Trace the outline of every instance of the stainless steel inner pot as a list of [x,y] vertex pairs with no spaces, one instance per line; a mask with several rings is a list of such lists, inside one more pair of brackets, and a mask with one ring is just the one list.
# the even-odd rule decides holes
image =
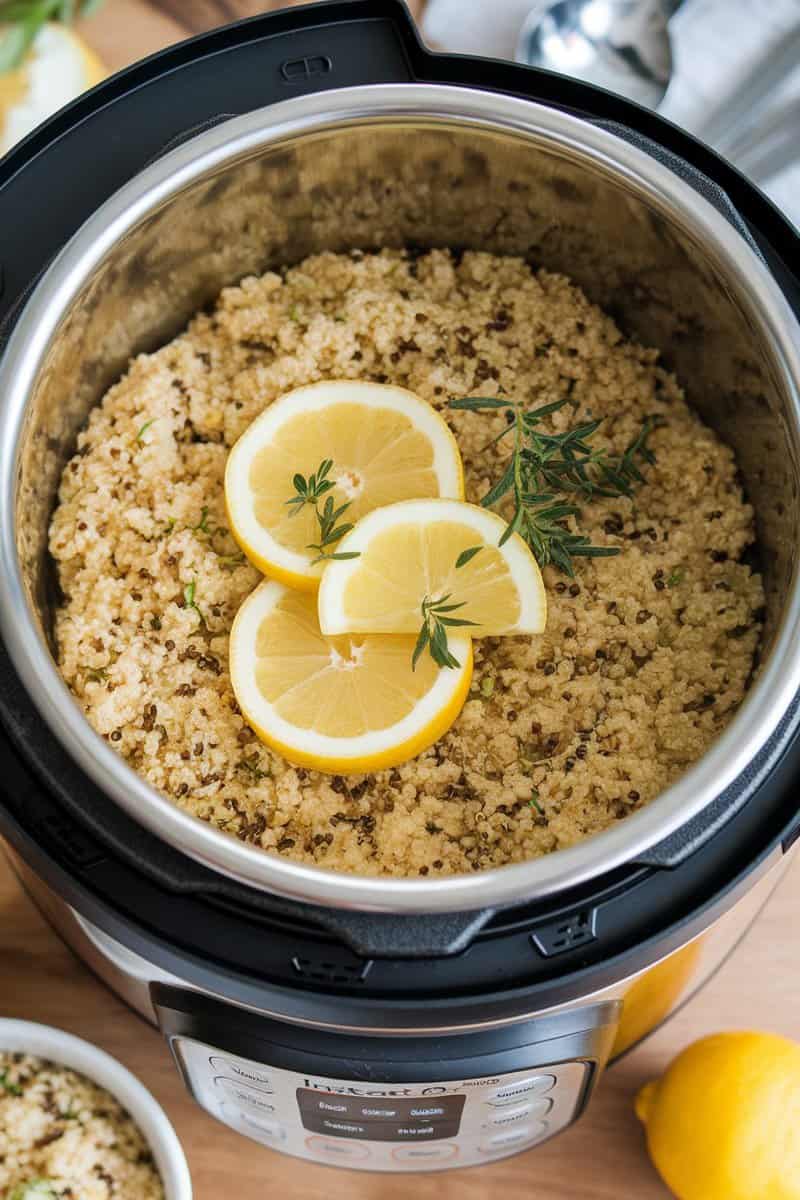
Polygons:
[[[653,846],[707,805],[740,774],[774,730],[800,685],[797,587],[800,330],[780,290],[750,243],[681,177],[610,131],[537,104],[468,89],[417,85],[378,85],[297,98],[225,123],[188,141],[133,178],[82,227],[38,284],[17,325],[0,366],[0,626],[16,667],[47,723],[87,773],[137,820],[187,854],[243,882],[284,895],[344,907],[412,912],[461,910],[533,898],[599,874]],[[61,471],[89,410],[136,352],[153,349],[175,335],[196,309],[240,277],[322,251],[409,243],[516,253],[570,275],[632,334],[659,348],[702,416],[734,447],[756,515],[768,594],[767,636],[761,669],[739,714],[704,758],[648,807],[601,835],[541,859],[474,875],[432,881],[346,876],[260,852],[181,812],[140,778],[92,731],[59,677],[51,652],[52,568],[46,556],[46,534]]]

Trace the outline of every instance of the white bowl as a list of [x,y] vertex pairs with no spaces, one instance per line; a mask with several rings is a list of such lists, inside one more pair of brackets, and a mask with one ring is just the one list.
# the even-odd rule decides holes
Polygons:
[[0,1051],[33,1055],[73,1069],[108,1090],[128,1112],[140,1129],[152,1152],[163,1183],[166,1200],[192,1200],[191,1178],[184,1153],[173,1128],[162,1108],[142,1084],[114,1058],[90,1043],[51,1026],[15,1019],[0,1019]]

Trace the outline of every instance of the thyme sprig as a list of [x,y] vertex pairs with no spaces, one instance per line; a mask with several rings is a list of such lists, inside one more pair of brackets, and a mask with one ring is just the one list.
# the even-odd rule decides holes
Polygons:
[[7,27],[0,37],[0,74],[13,69],[18,66],[31,46],[43,25],[49,21],[59,21],[69,25],[76,16],[86,17],[99,8],[104,0],[0,0],[0,25]]
[[[448,628],[476,626],[477,622],[448,615],[465,607],[466,601],[450,604],[452,592],[435,599],[425,595],[421,604],[422,623],[412,655],[412,672],[415,668],[420,658],[427,646],[435,664],[443,668],[459,668],[461,664],[450,651],[448,643]],[[458,556],[455,563],[455,570],[461,569],[483,548],[479,545],[466,548]]]
[[449,603],[452,593],[448,593],[437,599],[433,599],[427,596],[423,598],[421,606],[422,623],[412,656],[412,670],[415,670],[419,658],[427,646],[436,665],[443,668],[458,668],[462,665],[449,650],[447,628],[454,627],[476,626],[476,622],[461,618],[453,618],[450,614],[464,607],[467,602]]
[[559,434],[546,434],[539,428],[544,418],[562,409],[568,402],[567,398],[528,409],[511,399],[492,397],[471,397],[449,401],[450,409],[483,412],[505,410],[509,424],[485,448],[513,435],[513,451],[501,475],[480,502],[485,507],[493,507],[511,492],[514,499],[514,512],[500,540],[500,546],[517,531],[528,544],[541,567],[552,564],[571,577],[574,573],[573,559],[580,557],[607,557],[619,554],[619,547],[593,545],[589,536],[571,531],[567,519],[579,517],[581,509],[573,500],[589,500],[601,497],[631,496],[635,485],[645,481],[638,460],[652,464],[655,460],[647,440],[658,423],[655,418],[646,418],[639,433],[619,457],[612,456],[605,449],[592,447],[590,440],[601,424],[600,419],[587,420]]
[[333,459],[324,459],[316,471],[307,477],[298,472],[293,477],[294,494],[285,504],[292,510],[290,515],[297,515],[307,504],[313,508],[319,525],[319,542],[310,544],[306,547],[317,552],[312,561],[312,565],[322,561],[351,559],[359,556],[359,552],[337,552],[332,549],[353,527],[352,523],[336,524],[350,506],[349,500],[337,508],[330,493],[336,484],[329,476],[333,466]]

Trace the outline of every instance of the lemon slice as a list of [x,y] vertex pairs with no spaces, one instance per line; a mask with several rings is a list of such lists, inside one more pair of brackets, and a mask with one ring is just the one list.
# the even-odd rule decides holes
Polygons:
[[397,765],[420,753],[445,733],[463,707],[472,675],[472,650],[470,637],[450,637],[450,648],[460,665],[454,668],[438,668],[429,656],[423,656],[412,670],[414,638],[382,635],[326,638],[319,629],[315,595],[291,590],[276,581],[265,581],[245,600],[234,621],[230,642],[230,670],[233,689],[244,717],[260,738],[290,762],[328,772],[364,772]]
[[308,547],[320,541],[318,520],[311,505],[295,509],[286,504],[296,492],[293,480],[298,473],[307,478],[326,460],[332,460],[331,478],[336,486],[324,498],[332,497],[335,507],[350,504],[341,521],[350,524],[376,507],[414,496],[446,496],[460,498],[463,494],[463,470],[457,444],[446,423],[426,401],[402,388],[356,381],[332,381],[301,387],[276,400],[244,433],[228,456],[225,479],[226,502],[231,529],[243,551],[259,570],[293,587],[316,591],[325,563],[313,561],[318,553]]
[[[0,156],[54,112],[103,79],[107,73],[101,62],[77,35],[60,24],[47,23],[38,32],[28,53],[18,68],[0,75]],[[0,24],[0,35],[4,28]]]
[[446,615],[476,623],[469,631],[472,636],[542,632],[546,621],[546,598],[540,570],[526,543],[515,533],[502,546],[498,545],[507,527],[497,515],[477,506],[457,501],[435,499],[406,501],[378,509],[361,519],[339,544],[339,551],[358,556],[327,564],[318,598],[320,625],[327,636],[348,633],[418,633],[423,600],[463,605],[457,612],[451,608]]

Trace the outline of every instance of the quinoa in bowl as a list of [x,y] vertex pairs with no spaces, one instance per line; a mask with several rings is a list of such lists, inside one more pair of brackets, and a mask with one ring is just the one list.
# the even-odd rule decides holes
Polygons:
[[[94,411],[65,470],[49,537],[64,599],[55,620],[60,669],[93,727],[159,790],[187,811],[250,844],[329,868],[372,875],[433,876],[483,869],[537,857],[601,831],[647,803],[699,759],[732,717],[745,693],[759,644],[763,586],[747,557],[754,540],[753,512],[741,493],[733,454],[687,405],[677,379],[660,365],[657,352],[633,343],[565,277],[531,269],[523,260],[478,252],[319,254],[290,269],[243,280],[161,351],[136,358]],[[596,497],[582,506],[580,527],[596,545],[620,549],[616,557],[580,560],[573,579],[546,567],[549,619],[543,636],[476,639],[473,690],[454,726],[430,750],[400,767],[367,776],[331,776],[290,765],[260,743],[239,713],[228,676],[228,636],[237,608],[261,578],[239,552],[227,528],[223,495],[224,464],[233,442],[265,407],[289,389],[321,379],[366,379],[409,387],[441,411],[456,435],[465,466],[467,500],[479,501],[500,473],[507,450],[495,441],[505,416],[450,410],[451,397],[505,395],[529,406],[568,398],[547,427],[554,433],[581,419],[603,418],[596,440],[611,451],[623,452],[648,416],[660,418],[650,441],[656,458],[633,497]]]
[[8,1200],[140,1200],[164,1200],[165,1191],[151,1151],[139,1127],[115,1097],[104,1088],[70,1068],[26,1053],[0,1051],[0,1194]]

